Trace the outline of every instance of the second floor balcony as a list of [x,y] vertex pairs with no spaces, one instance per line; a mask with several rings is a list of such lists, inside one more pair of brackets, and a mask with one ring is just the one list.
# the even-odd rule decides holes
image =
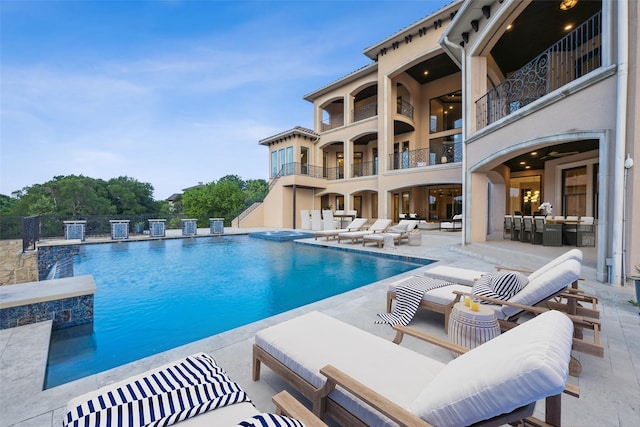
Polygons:
[[597,69],[602,65],[601,41],[602,35],[601,12],[598,12],[550,47],[508,77],[476,101],[477,129],[481,129],[513,113],[519,109],[543,97],[549,93]]
[[462,146],[460,142],[455,143],[436,148],[424,148],[394,153],[389,155],[389,170],[409,169],[414,168],[453,163],[457,163],[462,161]]

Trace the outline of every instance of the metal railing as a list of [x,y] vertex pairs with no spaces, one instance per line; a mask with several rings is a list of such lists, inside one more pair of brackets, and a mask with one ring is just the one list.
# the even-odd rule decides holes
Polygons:
[[488,92],[476,101],[477,128],[480,129],[511,114],[519,109],[598,68],[602,65],[601,48],[601,12],[598,12],[574,30]]
[[[461,154],[456,156],[456,150],[461,151],[461,144],[456,142],[454,145],[452,152],[445,152],[441,149],[434,151],[429,148],[425,148],[389,154],[389,169],[392,170],[405,169],[449,163],[461,162]],[[442,160],[446,158],[446,162]]]
[[344,179],[344,167],[336,167],[332,168],[327,168],[323,171],[324,177],[328,180],[333,180]]
[[321,178],[325,177],[323,171],[323,167],[309,165],[308,163],[293,162],[283,165],[278,174],[277,177],[296,175],[301,175],[313,177],[317,178]]
[[370,102],[372,103],[365,104],[358,107],[353,110],[353,121],[355,122],[369,118],[377,115],[377,102]]
[[377,160],[373,161],[357,163],[351,165],[352,177],[373,176],[378,174],[378,164]]
[[413,105],[406,101],[402,100],[399,100],[397,106],[397,113],[405,116],[413,120],[414,114],[414,109]]
[[36,249],[36,244],[40,238],[40,216],[31,216],[29,217],[24,217],[23,220],[22,230],[23,252]]
[[241,213],[234,219],[230,222],[233,224],[236,223],[239,228],[239,226],[240,222],[256,209],[264,202],[255,202],[251,205]]

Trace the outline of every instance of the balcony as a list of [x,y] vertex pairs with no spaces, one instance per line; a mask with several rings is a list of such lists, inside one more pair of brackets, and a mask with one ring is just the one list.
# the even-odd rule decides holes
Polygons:
[[409,119],[413,120],[414,113],[414,109],[413,105],[408,102],[403,100],[399,100],[397,104],[397,114],[399,114],[409,118]]
[[377,102],[373,102],[358,107],[353,110],[353,121],[355,122],[363,120],[377,115]]
[[331,130],[336,128],[341,127],[344,125],[344,120],[340,117],[338,118],[331,118],[333,119],[327,121],[323,121],[321,124],[321,131],[323,132]]
[[553,91],[597,69],[602,66],[601,49],[601,12],[598,12],[582,24],[488,92],[476,102],[477,129],[481,129],[509,115]]
[[317,178],[324,178],[325,176],[323,173],[323,168],[318,166],[313,166],[305,163],[294,162],[283,165],[278,174],[277,177],[296,175],[300,175],[312,177]]
[[363,162],[352,164],[352,178],[360,177],[369,176],[374,176],[378,174],[378,162],[376,159],[375,161]]
[[392,170],[406,169],[458,162],[462,162],[462,146],[460,142],[456,142],[445,149],[437,149],[433,150],[429,148],[425,148],[395,153],[389,155],[389,169]]

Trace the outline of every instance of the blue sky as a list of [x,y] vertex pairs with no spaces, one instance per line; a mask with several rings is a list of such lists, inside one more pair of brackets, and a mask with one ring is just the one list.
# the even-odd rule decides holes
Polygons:
[[96,178],[108,179],[125,175],[155,186],[154,198],[161,199],[199,182],[211,182],[231,173],[246,179],[268,179],[268,151],[257,141],[296,126],[312,127],[312,104],[303,100],[303,96],[371,62],[362,51],[438,9],[451,1],[187,1],[110,1],[0,0],[0,193],[8,195],[24,187],[45,182],[58,175],[80,174]]

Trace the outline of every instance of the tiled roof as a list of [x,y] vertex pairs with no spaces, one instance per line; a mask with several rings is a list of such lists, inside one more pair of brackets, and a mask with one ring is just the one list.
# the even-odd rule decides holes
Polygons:
[[290,137],[294,137],[300,135],[313,139],[317,139],[321,136],[312,130],[300,126],[296,126],[296,127],[269,137],[259,140],[259,144],[264,145],[268,145],[272,143],[276,142],[284,138]]

